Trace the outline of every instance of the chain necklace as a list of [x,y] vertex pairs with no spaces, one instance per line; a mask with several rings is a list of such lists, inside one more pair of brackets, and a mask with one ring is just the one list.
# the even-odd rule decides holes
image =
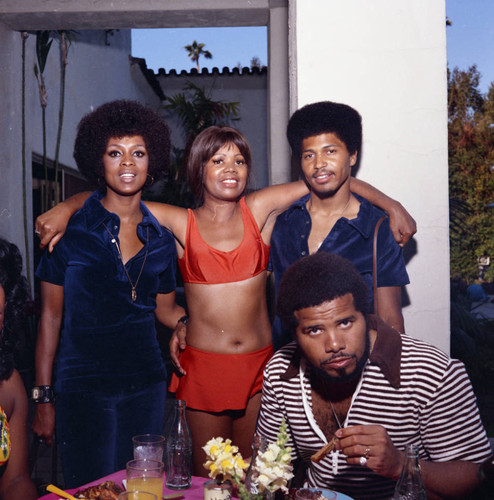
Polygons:
[[[344,207],[336,216],[336,220],[342,217],[342,216],[346,210],[352,198],[352,196],[350,195]],[[312,210],[312,195],[309,199],[308,204],[308,211],[311,212]],[[329,217],[333,216],[334,215],[330,215]]]
[[[350,202],[352,198],[351,194],[342,211],[336,216],[335,221],[336,221],[341,218],[349,205]],[[307,209],[310,214],[312,210],[312,194],[309,199]],[[324,241],[324,239],[318,244],[317,249],[318,251]],[[331,217],[332,215],[328,216]]]
[[337,415],[333,405],[330,399],[328,399],[329,403],[330,403],[331,409],[337,424],[339,429],[343,428],[342,427],[342,425]]
[[[111,242],[115,244],[126,275],[128,280],[131,285],[131,296],[132,302],[135,302],[137,298],[136,288],[140,279],[147,258],[148,252],[148,247],[146,250],[141,268],[139,274],[135,283],[133,283],[128,272],[126,267],[123,261],[122,253],[120,247],[116,238],[111,232],[108,228],[104,222],[103,225],[111,237]],[[147,233],[146,246],[148,246],[149,240],[149,226],[147,226]]]

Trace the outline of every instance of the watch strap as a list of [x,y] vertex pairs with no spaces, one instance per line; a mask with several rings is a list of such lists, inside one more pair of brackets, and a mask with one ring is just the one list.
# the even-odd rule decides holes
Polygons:
[[33,386],[31,393],[31,397],[32,401],[36,404],[49,403],[53,403],[55,399],[55,396],[52,385],[41,385],[39,386]]

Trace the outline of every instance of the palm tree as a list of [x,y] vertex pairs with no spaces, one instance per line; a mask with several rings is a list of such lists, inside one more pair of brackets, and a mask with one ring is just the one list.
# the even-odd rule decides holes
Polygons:
[[199,60],[200,56],[204,56],[207,59],[212,59],[212,53],[208,50],[204,50],[205,44],[203,43],[198,43],[194,39],[193,43],[184,47],[188,52],[188,56],[192,61],[196,63],[196,68],[198,72],[200,70],[199,65]]

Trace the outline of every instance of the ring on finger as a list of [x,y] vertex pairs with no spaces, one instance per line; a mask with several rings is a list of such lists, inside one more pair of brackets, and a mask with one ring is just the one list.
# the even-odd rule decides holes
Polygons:
[[370,447],[366,447],[364,454],[364,456],[367,460],[369,457],[370,451]]
[[365,466],[367,462],[367,458],[365,456],[361,456],[359,459],[359,461],[361,466]]

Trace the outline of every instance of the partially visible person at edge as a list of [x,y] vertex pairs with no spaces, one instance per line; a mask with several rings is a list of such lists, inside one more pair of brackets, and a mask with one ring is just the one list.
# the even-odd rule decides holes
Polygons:
[[[363,197],[350,191],[351,169],[357,162],[362,142],[362,130],[361,117],[356,110],[344,104],[325,101],[307,105],[296,111],[288,122],[287,135],[293,155],[298,161],[310,192],[293,203],[289,209],[278,217],[272,235],[269,269],[274,273],[275,292],[284,273],[291,264],[303,256],[322,251],[338,254],[352,261],[367,283],[370,303],[373,303],[373,240],[376,223],[384,213]],[[404,322],[401,309],[401,287],[409,283],[401,248],[394,239],[387,218],[379,228],[377,250],[377,292],[379,316],[399,332],[404,332]],[[291,340],[290,332],[285,331],[277,316],[273,325],[273,341],[275,350]]]
[[[479,464],[492,458],[492,451],[479,415],[475,397],[464,365],[427,343],[396,331],[377,316],[367,314],[368,302],[366,283],[351,262],[337,255],[318,252],[301,259],[289,267],[280,283],[277,312],[295,339],[277,352],[267,365],[264,375],[263,394],[257,432],[271,441],[275,440],[283,416],[287,424],[293,459],[300,458],[306,467],[306,486],[332,489],[358,499],[390,499],[402,469],[406,443],[419,447],[419,461],[428,499],[462,498],[479,484]],[[336,447],[317,463],[310,458],[334,438]]]
[[168,127],[158,114],[134,101],[119,100],[104,104],[82,118],[79,125],[74,148],[74,156],[79,169],[91,181],[99,180],[102,187],[90,195],[82,208],[71,220],[64,237],[51,254],[45,251],[36,273],[41,280],[42,307],[36,350],[36,407],[32,430],[49,444],[56,429],[66,487],[76,487],[125,467],[126,462],[133,457],[131,436],[146,433],[162,434],[168,378],[156,334],[155,317],[172,329],[186,312],[175,303],[176,250],[172,234],[162,227],[141,201],[141,192],[146,183],[161,176],[168,167],[170,142]]
[[28,466],[28,434],[27,430],[28,408],[28,401],[24,384],[19,373],[14,366],[14,357],[20,335],[25,327],[26,305],[29,296],[27,280],[22,276],[22,257],[17,247],[12,243],[0,238],[0,500],[34,500],[38,497],[35,485],[30,478]]
[[[245,456],[249,456],[260,402],[263,370],[272,353],[271,325],[268,316],[266,296],[267,263],[272,229],[277,215],[308,190],[303,181],[268,187],[244,196],[252,166],[250,148],[244,136],[235,128],[213,126],[201,132],[193,142],[188,161],[188,179],[199,208],[192,210],[156,203],[147,204],[161,223],[173,232],[176,242],[189,316],[186,332],[184,328],[175,330],[170,343],[171,357],[181,377],[174,375],[170,389],[176,392],[177,398],[186,400],[188,421],[193,439],[193,470],[196,475],[205,475],[203,445],[214,436],[230,437]],[[413,221],[396,203],[378,192],[374,201],[382,201],[391,211],[397,209],[402,238],[407,239],[414,230]],[[354,182],[354,186],[371,196],[373,190],[364,183]],[[71,201],[64,205],[71,213]],[[38,225],[46,224],[46,219],[40,219]]]

